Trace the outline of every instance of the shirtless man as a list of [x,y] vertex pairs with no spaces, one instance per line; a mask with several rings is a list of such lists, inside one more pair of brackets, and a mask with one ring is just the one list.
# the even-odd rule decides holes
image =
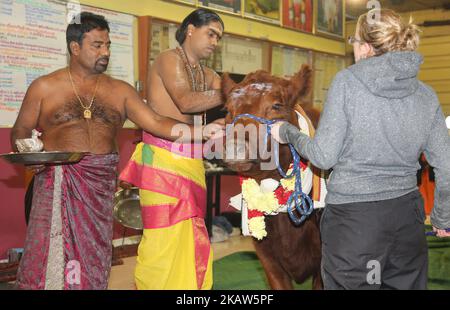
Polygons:
[[89,152],[78,164],[48,166],[35,177],[33,205],[26,237],[25,252],[18,271],[17,284],[19,288],[36,289],[107,289],[111,261],[112,219],[113,198],[116,187],[116,167],[118,160],[116,137],[127,118],[146,130],[164,138],[174,140],[180,137],[171,135],[171,128],[179,122],[158,115],[140,99],[136,91],[128,84],[104,74],[109,62],[110,50],[109,26],[103,16],[82,12],[76,19],[81,22],[68,25],[66,35],[70,59],[69,66],[39,78],[32,83],[27,92],[11,134],[12,147],[16,149],[15,139],[30,138],[33,128],[40,128],[45,151]]
[[[166,141],[144,132],[143,143],[138,145],[129,163],[119,178],[140,188],[142,215],[144,226],[143,237],[139,247],[135,277],[137,289],[210,289],[212,285],[212,253],[204,219],[206,204],[205,175],[201,155],[197,157],[199,145],[183,145],[183,151]],[[163,52],[156,59],[148,74],[148,101],[153,109],[158,113],[190,124],[204,112],[222,104],[222,97],[220,89],[221,80],[214,71],[201,65],[198,61],[209,57],[221,39],[224,28],[223,22],[216,13],[206,9],[197,9],[185,18],[176,33],[176,38],[180,46],[174,49]],[[174,153],[180,156],[173,157]]]
[[[180,30],[176,33],[178,42],[183,42],[179,48],[162,52],[155,60],[149,71],[147,82],[148,89],[147,100],[157,113],[176,119],[185,123],[193,123],[195,115],[222,104],[221,85],[221,78],[211,69],[200,65],[199,60],[208,58],[213,52],[222,36],[223,27],[220,21],[213,21],[208,24],[197,28],[193,24],[181,25],[180,29],[187,28],[187,35]],[[190,72],[192,72],[199,89],[193,91]],[[202,74],[206,80],[206,88],[202,83]],[[188,62],[186,65],[186,57]]]

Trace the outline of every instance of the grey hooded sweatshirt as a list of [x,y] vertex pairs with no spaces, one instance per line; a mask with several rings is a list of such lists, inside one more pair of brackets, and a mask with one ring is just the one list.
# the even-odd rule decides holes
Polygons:
[[280,136],[294,145],[300,155],[310,160],[312,164],[322,169],[333,169],[328,182],[326,202],[333,204],[387,200],[402,196],[417,189],[416,173],[420,166],[418,160],[422,152],[435,170],[436,186],[434,207],[431,216],[432,224],[439,229],[450,228],[450,139],[441,107],[433,89],[418,80],[417,76],[420,66],[423,61],[421,55],[415,52],[390,52],[380,56],[364,59],[337,74],[330,87],[315,137],[311,139],[289,123],[280,127]]

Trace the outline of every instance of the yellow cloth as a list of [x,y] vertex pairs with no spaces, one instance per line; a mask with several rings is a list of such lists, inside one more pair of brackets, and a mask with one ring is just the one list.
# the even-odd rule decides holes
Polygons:
[[[198,257],[196,251],[196,240],[210,246],[203,220],[195,215],[190,215],[196,217],[178,220],[172,225],[161,228],[144,228],[142,238],[138,250],[137,264],[135,271],[135,279],[137,290],[163,290],[167,289],[178,290],[199,290],[198,279],[198,268],[207,268],[200,289],[211,289],[213,282],[212,262],[213,258],[212,248],[209,249],[209,256],[203,267],[199,266]],[[172,174],[195,183],[198,188],[206,188],[203,163],[201,159],[193,159],[175,154],[163,148],[143,143],[139,143],[126,168],[120,178],[135,184],[146,184],[145,180],[153,182],[164,176],[164,172]],[[140,202],[143,209],[143,217],[146,210],[153,212],[150,208],[160,208],[169,205],[175,207],[181,198],[192,205],[192,198],[195,193],[191,191],[188,186],[177,195],[168,196],[177,190],[165,186],[168,190],[167,195],[140,188]],[[145,167],[152,167],[163,173],[157,176],[153,173],[142,170],[136,174],[137,169],[145,169]],[[198,229],[198,225],[202,226],[205,234],[196,235],[194,227]],[[152,223],[158,222],[160,218],[151,218]]]
[[[192,221],[193,220],[189,219],[178,223],[170,227],[157,229],[144,229],[143,236],[138,251],[137,265],[135,271],[135,277],[136,285],[139,290],[146,290],[150,289],[163,290],[169,289],[174,290],[197,290],[196,266],[195,261],[193,228]],[[201,289],[207,290],[212,288],[213,281],[212,268],[213,254],[211,249],[210,253],[207,270]]]
[[202,159],[194,159],[178,155],[162,148],[155,146],[142,143],[136,144],[136,148],[130,159],[132,161],[139,165],[145,165],[152,166],[160,170],[176,174],[191,180],[202,187],[206,187],[205,178],[205,172]]

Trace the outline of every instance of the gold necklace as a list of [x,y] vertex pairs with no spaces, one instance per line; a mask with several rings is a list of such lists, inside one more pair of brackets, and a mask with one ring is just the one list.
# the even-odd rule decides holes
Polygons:
[[89,106],[86,107],[83,103],[81,99],[76,90],[71,74],[69,67],[68,68],[68,72],[71,84],[74,92],[80,104],[84,110],[84,118],[87,119],[91,119],[92,115],[91,108],[93,104],[99,83],[100,75],[97,78],[96,84],[92,98],[90,102]]

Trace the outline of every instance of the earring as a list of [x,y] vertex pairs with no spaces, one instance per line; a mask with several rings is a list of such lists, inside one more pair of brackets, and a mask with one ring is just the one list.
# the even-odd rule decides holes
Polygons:
[[192,33],[190,32],[187,34],[190,36],[192,36]]

